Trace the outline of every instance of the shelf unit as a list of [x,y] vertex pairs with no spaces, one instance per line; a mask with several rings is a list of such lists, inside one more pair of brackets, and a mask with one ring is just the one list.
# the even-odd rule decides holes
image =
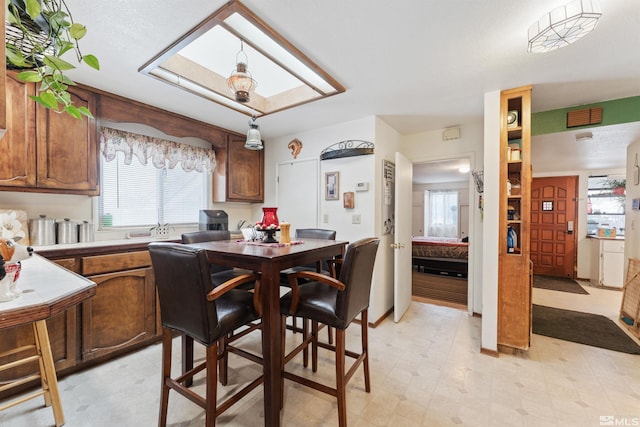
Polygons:
[[[530,256],[530,229],[531,177],[530,144],[531,122],[531,85],[502,91],[500,111],[501,122],[500,139],[500,174],[499,251],[498,261],[499,265],[498,278],[498,350],[503,351],[512,351],[516,349],[528,349],[530,344],[532,304],[531,299],[532,282]],[[507,127],[507,113],[516,109],[518,117],[517,127]],[[508,245],[509,227],[515,231],[516,243],[514,247]]]

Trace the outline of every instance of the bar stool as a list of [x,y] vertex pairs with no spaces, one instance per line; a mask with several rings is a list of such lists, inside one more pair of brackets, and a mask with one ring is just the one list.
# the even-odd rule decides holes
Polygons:
[[[263,382],[262,375],[243,387],[218,406],[216,401],[217,391],[217,362],[220,356],[226,357],[226,353],[219,355],[217,342],[234,330],[260,318],[251,293],[236,288],[240,285],[259,280],[259,274],[248,274],[236,277],[216,286],[211,279],[210,265],[205,250],[174,243],[153,242],[148,246],[155,275],[161,314],[163,331],[162,338],[162,379],[159,420],[159,427],[166,426],[169,391],[173,390],[205,409],[206,427],[215,426],[215,418],[228,409]],[[172,340],[174,332],[185,334],[206,347],[206,361],[175,378],[171,377]],[[206,368],[206,395],[202,396],[189,389],[184,383]]]
[[[312,321],[311,334],[304,339],[302,343],[284,357],[282,366],[283,380],[288,379],[331,395],[337,398],[339,427],[346,427],[346,385],[361,363],[363,363],[365,387],[366,392],[370,392],[370,384],[368,350],[368,310],[372,276],[379,238],[365,238],[349,245],[343,260],[338,259],[331,261],[342,265],[337,279],[316,272],[300,271],[289,275],[291,291],[281,298],[283,355],[285,346],[286,316],[295,315]],[[317,372],[317,351],[319,346],[335,352],[336,383],[335,387],[329,387],[316,381],[296,375],[285,370],[286,364],[299,352],[307,348],[310,343],[312,347],[312,371]],[[345,349],[345,331],[357,315],[360,315],[362,352],[358,353]],[[335,345],[318,342],[318,329],[319,322],[336,329]],[[345,356],[353,357],[355,361],[346,372]],[[299,279],[311,280],[302,286],[298,284]]]

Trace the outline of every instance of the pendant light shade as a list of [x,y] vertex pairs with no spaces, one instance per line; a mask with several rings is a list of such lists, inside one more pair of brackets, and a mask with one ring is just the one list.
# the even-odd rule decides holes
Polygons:
[[259,130],[259,126],[255,122],[256,118],[255,115],[249,123],[250,128],[247,133],[247,139],[245,144],[245,148],[251,150],[263,150],[263,145],[261,140],[261,136]]
[[241,39],[241,49],[236,56],[236,70],[233,71],[231,75],[227,80],[227,85],[234,95],[237,102],[246,103],[250,101],[250,93],[254,91],[257,84],[250,74],[247,70],[248,59],[243,49],[243,42]]

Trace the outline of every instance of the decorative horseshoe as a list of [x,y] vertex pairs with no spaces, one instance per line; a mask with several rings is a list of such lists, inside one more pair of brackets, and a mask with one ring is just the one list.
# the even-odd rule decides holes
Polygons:
[[301,150],[303,145],[301,141],[296,138],[297,139],[294,139],[290,142],[289,143],[287,147],[291,150],[291,153],[294,159],[296,159]]

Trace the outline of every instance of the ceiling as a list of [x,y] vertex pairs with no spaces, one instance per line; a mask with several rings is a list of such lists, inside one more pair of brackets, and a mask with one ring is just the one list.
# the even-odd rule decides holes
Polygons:
[[[259,118],[259,124],[264,140],[373,115],[380,117],[403,135],[481,121],[485,92],[533,84],[532,109],[536,112],[640,95],[640,9],[635,1],[601,0],[602,17],[595,31],[573,45],[544,54],[527,54],[527,28],[544,14],[570,0],[515,1],[511,0],[404,0],[372,3],[368,0],[269,0],[243,0],[245,5],[347,88],[345,93]],[[88,32],[81,44],[82,53],[94,53],[101,61],[101,71],[80,67],[70,73],[76,81],[244,134],[248,127],[248,116],[173,87],[138,72],[140,67],[224,4],[224,0],[191,0],[186,3],[164,0],[115,0],[97,3],[78,0],[66,0],[75,20],[87,26]],[[617,139],[629,137],[628,130],[615,130]],[[560,155],[542,157],[542,161],[557,161]],[[562,157],[565,161],[574,151],[568,147]],[[235,59],[229,58],[231,73]],[[599,136],[590,145],[598,146]],[[552,145],[545,137],[542,144]],[[259,84],[261,76],[253,75]]]

